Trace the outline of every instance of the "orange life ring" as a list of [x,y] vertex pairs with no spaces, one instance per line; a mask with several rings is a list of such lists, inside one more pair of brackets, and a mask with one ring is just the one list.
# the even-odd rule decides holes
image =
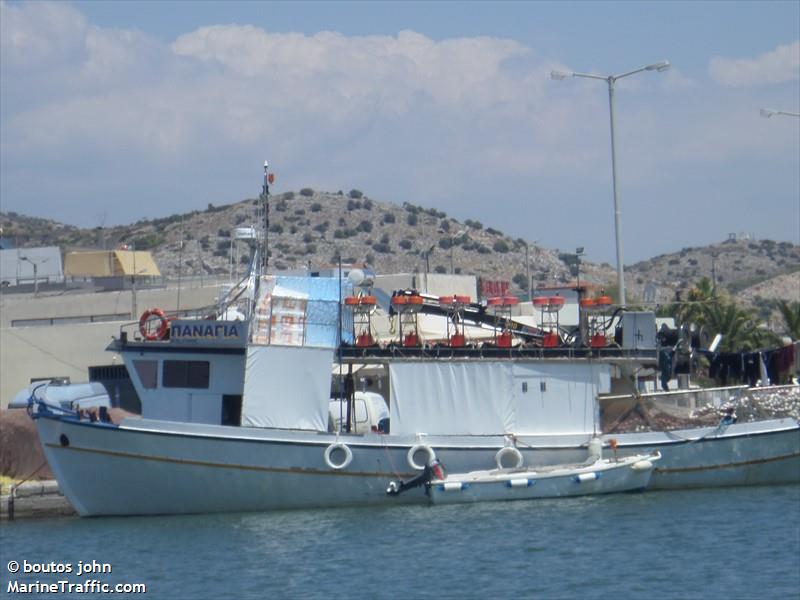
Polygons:
[[[169,322],[163,310],[159,308],[152,308],[145,311],[142,315],[139,321],[139,330],[145,340],[152,341],[161,340],[165,338],[169,326]],[[159,326],[154,333],[147,327],[149,320],[153,317],[157,317],[160,321]]]

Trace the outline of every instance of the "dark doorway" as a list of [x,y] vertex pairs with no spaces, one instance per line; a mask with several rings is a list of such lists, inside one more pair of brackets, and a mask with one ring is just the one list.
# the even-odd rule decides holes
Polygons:
[[240,426],[241,424],[242,395],[223,395],[222,402],[221,425]]

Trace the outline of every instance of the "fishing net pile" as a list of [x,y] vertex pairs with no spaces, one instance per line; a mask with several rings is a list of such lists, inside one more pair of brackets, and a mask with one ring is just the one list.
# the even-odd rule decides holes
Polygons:
[[710,390],[689,390],[679,393],[638,395],[605,403],[601,401],[601,418],[604,433],[630,433],[652,431],[666,431],[718,425],[722,423],[750,422],[768,419],[789,418],[800,420],[800,385],[757,388],[737,388]]

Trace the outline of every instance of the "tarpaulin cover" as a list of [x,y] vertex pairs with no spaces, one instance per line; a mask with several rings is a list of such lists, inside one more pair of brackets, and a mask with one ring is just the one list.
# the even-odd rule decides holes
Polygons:
[[[333,348],[338,344],[337,328],[339,319],[339,278],[269,276],[262,279],[251,331],[251,342],[255,344],[306,346]],[[349,310],[341,313],[342,321],[342,339],[346,342],[352,342],[352,316]],[[343,297],[352,293],[352,286],[349,281],[343,280],[341,293]]]
[[248,349],[242,411],[242,425],[248,426],[325,431],[328,426],[328,407],[333,349],[302,347],[249,345]]
[[581,434],[594,432],[598,412],[596,398],[599,393],[610,392],[610,373],[608,365],[586,362],[546,363],[540,362],[532,363],[514,362],[513,367],[513,383],[515,423],[512,432],[518,434]]
[[390,365],[391,421],[392,432],[399,434],[471,435],[593,433],[597,413],[595,399],[598,393],[607,392],[610,385],[609,366],[584,362],[556,363],[524,363],[508,361],[464,361],[440,362],[428,361],[395,363]]
[[[340,292],[338,278],[284,277],[269,276],[261,280],[247,353],[241,424],[251,426],[326,431],[328,426],[328,406],[334,350],[338,343],[339,302]],[[352,322],[343,322],[343,340],[352,339]],[[341,295],[350,294],[352,289],[348,281],[343,281]]]
[[391,363],[389,367],[390,375],[390,388],[391,432],[399,434],[468,434],[475,435],[500,433],[512,431],[514,423],[511,364],[499,362],[430,362]]

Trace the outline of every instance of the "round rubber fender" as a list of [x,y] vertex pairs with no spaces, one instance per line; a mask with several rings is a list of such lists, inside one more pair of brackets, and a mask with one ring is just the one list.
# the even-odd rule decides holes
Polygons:
[[[324,453],[324,459],[327,466],[335,470],[340,470],[346,468],[351,462],[353,458],[352,450],[345,444],[340,442],[335,442],[327,447]],[[343,461],[337,464],[332,459],[332,454],[337,450],[342,450],[345,456]]]
[[[417,444],[410,448],[407,454],[408,463],[410,467],[418,471],[424,470],[426,465],[436,458],[436,455],[433,449],[429,446],[425,444]],[[415,456],[419,451],[425,451],[428,455],[428,459],[422,466],[415,462]]]
[[[498,469],[505,469],[509,468],[514,469],[518,469],[522,467],[524,463],[524,458],[521,452],[516,448],[511,446],[507,446],[500,449],[495,456],[495,461]],[[512,467],[505,467],[503,463],[504,458],[508,456],[514,457],[515,463]]]

